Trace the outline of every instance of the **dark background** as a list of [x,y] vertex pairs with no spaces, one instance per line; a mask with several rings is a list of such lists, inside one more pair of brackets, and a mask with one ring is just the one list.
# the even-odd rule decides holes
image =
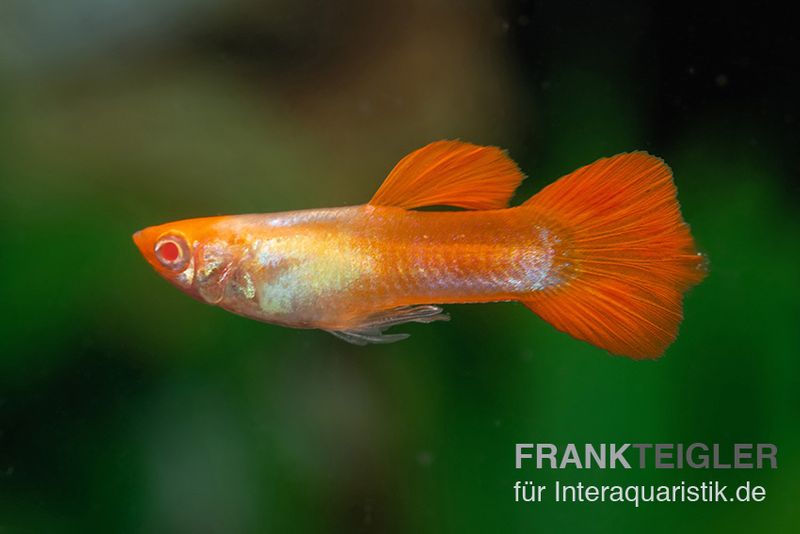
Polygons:
[[[787,531],[797,524],[800,432],[798,230],[798,42],[795,17],[772,3],[514,2],[158,0],[6,1],[0,7],[0,455],[0,529],[30,532],[431,532],[634,531]],[[366,201],[395,162],[409,151],[442,137],[506,147],[529,176],[516,197],[517,203],[575,167],[624,150],[644,149],[661,156],[673,167],[685,218],[711,262],[710,277],[687,296],[682,334],[660,361],[636,362],[614,357],[559,333],[518,304],[450,306],[451,323],[408,326],[412,339],[391,346],[352,347],[322,332],[291,330],[249,321],[188,299],[155,275],[129,240],[133,230],[185,217],[357,204]],[[776,443],[780,468],[774,471],[515,471],[514,444],[518,442]],[[512,486],[518,478],[549,485],[561,482],[652,484],[749,481],[767,487],[765,503],[726,504],[514,504]]]

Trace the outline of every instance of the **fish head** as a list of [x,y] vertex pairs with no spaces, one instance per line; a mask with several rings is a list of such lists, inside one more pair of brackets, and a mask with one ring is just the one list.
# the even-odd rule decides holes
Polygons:
[[211,303],[216,303],[221,292],[222,283],[233,259],[234,255],[231,245],[226,239],[221,238],[217,228],[220,217],[184,220],[148,227],[133,234],[133,240],[143,256],[158,274],[189,295]]

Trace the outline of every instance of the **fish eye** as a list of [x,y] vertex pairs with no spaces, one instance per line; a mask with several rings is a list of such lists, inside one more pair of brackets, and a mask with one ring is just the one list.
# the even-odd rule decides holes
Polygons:
[[154,254],[158,261],[166,268],[175,271],[183,271],[188,265],[190,258],[190,253],[188,245],[182,237],[174,235],[167,235],[160,238],[156,243],[154,247]]

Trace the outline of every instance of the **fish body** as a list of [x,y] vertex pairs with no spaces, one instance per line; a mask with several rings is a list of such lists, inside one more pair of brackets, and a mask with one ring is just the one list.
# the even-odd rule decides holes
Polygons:
[[[396,341],[407,336],[383,332],[392,325],[447,319],[439,305],[519,300],[561,329],[615,353],[638,357],[657,356],[674,338],[680,318],[681,293],[702,277],[703,263],[679,214],[668,168],[657,158],[638,152],[600,161],[613,178],[613,170],[628,173],[624,189],[615,191],[594,176],[569,175],[519,207],[504,207],[522,177],[515,165],[497,149],[456,142],[438,142],[418,150],[400,162],[370,203],[361,206],[191,219],[148,228],[133,235],[137,246],[160,274],[197,299],[253,319],[298,328],[323,328],[355,344]],[[428,205],[451,205],[468,208],[464,211],[417,211],[412,208]],[[605,333],[615,315],[627,331]],[[588,186],[595,198],[581,198]],[[654,186],[665,190],[650,199]],[[593,298],[602,289],[610,293]]]
[[185,226],[206,226],[209,237],[192,245],[196,248],[194,286],[201,299],[247,317],[288,326],[344,330],[358,326],[360,320],[381,311],[433,302],[440,304],[519,300],[557,283],[565,268],[556,249],[563,243],[553,223],[531,224],[530,215],[522,208],[485,211],[422,212],[390,207],[364,205],[351,207],[301,211],[264,215],[241,215],[186,221]]

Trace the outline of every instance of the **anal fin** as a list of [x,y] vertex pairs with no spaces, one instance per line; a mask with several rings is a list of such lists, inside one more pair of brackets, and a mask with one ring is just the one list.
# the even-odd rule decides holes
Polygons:
[[430,305],[407,306],[384,311],[367,316],[364,320],[355,327],[344,330],[326,330],[339,338],[356,345],[381,344],[391,343],[408,338],[409,334],[404,333],[390,334],[383,333],[387,329],[396,325],[414,322],[419,323],[428,323],[441,320],[448,321],[450,317],[442,311],[441,307]]

